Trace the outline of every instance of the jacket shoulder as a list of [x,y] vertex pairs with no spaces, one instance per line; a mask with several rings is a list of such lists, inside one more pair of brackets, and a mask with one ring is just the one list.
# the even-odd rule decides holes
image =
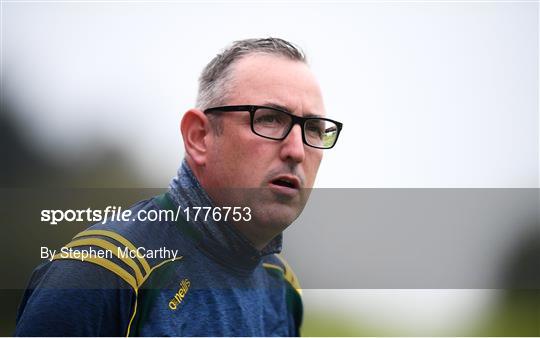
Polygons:
[[20,336],[118,336],[125,332],[136,293],[122,280],[95,264],[87,264],[74,260],[54,260],[39,266],[34,272],[18,309],[15,335]]
[[263,267],[271,270],[276,270],[281,273],[284,279],[293,289],[297,291],[300,296],[301,294],[301,287],[298,279],[291,266],[290,265],[281,254],[274,254],[266,257],[263,261]]
[[165,220],[149,221],[140,218],[141,215],[160,214],[160,206],[155,201],[155,197],[138,203],[129,208],[131,214],[130,220],[121,222],[110,219],[103,223],[96,224],[74,236],[72,240],[62,248],[68,250],[69,254],[56,254],[53,260],[81,260],[81,253],[89,253],[83,261],[99,266],[113,273],[127,283],[136,291],[155,268],[170,261],[181,259],[179,248],[183,246],[181,237],[174,222]]
[[286,288],[285,297],[286,299],[287,307],[294,323],[292,336],[300,336],[300,329],[303,319],[303,312],[302,291],[297,277],[289,264],[281,254],[274,254],[264,258],[263,262],[263,266],[270,274],[277,275],[285,280]]

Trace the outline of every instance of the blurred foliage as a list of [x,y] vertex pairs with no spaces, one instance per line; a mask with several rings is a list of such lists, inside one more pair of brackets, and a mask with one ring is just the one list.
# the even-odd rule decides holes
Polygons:
[[531,224],[530,230],[514,249],[502,272],[502,277],[511,288],[503,292],[489,313],[485,315],[485,320],[479,324],[477,330],[473,334],[479,336],[540,336],[540,224]]
[[143,185],[126,160],[117,149],[109,147],[100,148],[92,144],[87,145],[76,158],[52,159],[46,156],[28,135],[28,131],[17,117],[16,112],[5,101],[1,103],[0,124],[0,148],[2,159],[0,182],[2,208],[0,212],[4,234],[4,240],[0,250],[0,263],[9,274],[4,278],[0,289],[2,305],[0,309],[0,336],[9,336],[14,332],[16,311],[32,270],[41,262],[37,249],[41,246],[60,247],[69,241],[72,236],[91,224],[60,224],[56,226],[45,225],[40,222],[38,210],[44,205],[69,206],[70,204],[101,205],[119,205],[127,206],[144,197],[140,188],[138,195],[129,190],[120,198],[113,196],[106,198],[107,190],[96,189],[91,193],[86,193],[92,200],[81,201],[81,198],[70,198],[69,189],[84,188],[139,187]]
[[[534,290],[520,290],[505,293],[496,305],[485,314],[484,319],[476,323],[471,327],[458,326],[437,330],[428,330],[422,327],[412,328],[405,328],[394,325],[390,326],[382,317],[377,323],[358,318],[352,319],[354,314],[335,311],[326,311],[322,309],[306,309],[304,320],[301,332],[302,336],[375,337],[391,337],[398,336],[409,337],[438,336],[505,337],[511,336],[528,337],[540,337],[540,291]],[[419,305],[411,304],[411,311],[414,311],[414,307]]]
[[[498,337],[507,336],[536,337],[540,336],[540,224],[531,224],[530,230],[516,246],[509,257],[502,266],[501,277],[505,280],[504,285],[508,286],[508,290],[497,290],[498,297],[486,311],[478,317],[481,318],[470,327],[462,326],[450,327],[440,331],[430,331],[421,327],[416,328],[390,327],[382,317],[378,323],[364,321],[362,318],[355,318],[354,314],[335,311],[329,311],[321,308],[313,309],[305,309],[305,316],[301,335],[308,336],[455,336]],[[410,304],[411,312],[423,304]]]
[[301,333],[302,336],[345,336],[343,337],[352,336],[375,336],[369,331],[361,328],[357,326],[357,323],[353,323],[352,321],[341,318],[337,313],[327,313],[323,311],[313,310],[305,313],[304,321],[302,326]]
[[479,326],[477,330],[472,333],[476,336],[507,336],[536,337],[540,336],[540,290],[512,290],[504,293],[485,320]]
[[0,180],[0,187],[5,188],[41,187],[46,188],[71,187],[104,187],[108,188],[115,187],[127,187],[142,186],[140,179],[119,150],[105,145],[101,142],[95,142],[101,146],[94,144],[89,144],[74,157],[57,157],[53,160],[40,150],[39,146],[33,138],[29,137],[29,131],[17,117],[16,113],[6,102],[2,102],[0,117],[0,152],[3,158]]
[[304,320],[301,330],[301,336],[314,336],[318,337],[331,336],[349,337],[356,336],[366,336],[370,337],[377,336],[391,336],[390,332],[382,326],[377,326],[372,323],[364,322],[360,319],[356,321],[351,320],[350,317],[344,317],[342,313],[325,311],[322,309],[306,309]]

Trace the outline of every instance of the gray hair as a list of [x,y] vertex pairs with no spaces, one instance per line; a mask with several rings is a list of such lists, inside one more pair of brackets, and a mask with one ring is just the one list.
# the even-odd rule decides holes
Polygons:
[[248,39],[236,41],[229,46],[221,53],[217,55],[206,65],[201,74],[199,80],[199,86],[196,104],[198,109],[204,110],[213,106],[223,105],[230,88],[229,84],[231,79],[231,65],[235,62],[247,55],[254,54],[265,54],[285,57],[291,60],[307,63],[307,59],[303,51],[294,44],[282,39],[276,38],[264,38],[262,39]]

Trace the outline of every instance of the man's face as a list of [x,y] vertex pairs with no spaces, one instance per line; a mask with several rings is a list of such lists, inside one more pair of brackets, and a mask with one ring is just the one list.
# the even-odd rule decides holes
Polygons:
[[[219,135],[211,133],[207,135],[208,149],[203,185],[218,205],[239,206],[250,206],[255,220],[259,228],[255,230],[261,234],[265,232],[279,232],[295,220],[305,205],[314,182],[323,154],[321,149],[313,148],[303,144],[300,125],[295,125],[286,138],[281,141],[266,139],[254,134],[250,128],[250,116],[247,112],[221,112],[221,121],[223,125],[223,133]],[[238,61],[232,67],[232,81],[226,105],[250,105],[277,106],[295,115],[302,116],[324,116],[325,112],[320,89],[313,75],[306,64],[281,57],[261,54],[249,55]],[[283,180],[294,181],[298,186],[292,189],[283,184]],[[251,188],[229,190],[229,188]]]

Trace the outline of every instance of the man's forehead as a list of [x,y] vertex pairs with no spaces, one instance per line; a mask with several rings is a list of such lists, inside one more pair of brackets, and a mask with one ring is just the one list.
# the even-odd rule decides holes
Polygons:
[[303,115],[315,115],[320,116],[324,115],[324,106],[319,86],[313,74],[307,65],[300,61],[291,60],[284,57],[271,55],[256,54],[247,56],[238,61],[231,70],[230,79],[229,104],[248,104],[267,105]]

